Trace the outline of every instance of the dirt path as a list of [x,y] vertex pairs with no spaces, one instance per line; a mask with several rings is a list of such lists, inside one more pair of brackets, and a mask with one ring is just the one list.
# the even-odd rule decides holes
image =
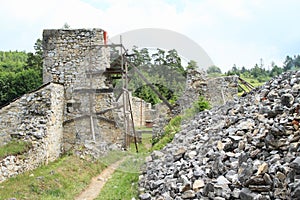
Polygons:
[[101,190],[105,184],[106,182],[113,173],[118,166],[126,159],[124,158],[112,164],[102,171],[101,174],[93,178],[92,178],[91,182],[88,187],[75,198],[75,200],[92,200],[96,198],[100,194]]

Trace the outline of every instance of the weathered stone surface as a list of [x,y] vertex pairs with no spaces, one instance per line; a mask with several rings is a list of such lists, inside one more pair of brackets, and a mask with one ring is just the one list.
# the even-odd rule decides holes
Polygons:
[[242,200],[253,200],[255,198],[255,194],[250,191],[249,189],[245,188],[244,188],[240,191],[239,198]]
[[0,181],[2,181],[9,177],[14,176],[28,170],[31,170],[42,164],[47,163],[54,160],[60,156],[62,152],[63,144],[62,146],[63,130],[62,124],[63,118],[64,92],[63,85],[52,83],[45,85],[38,90],[25,95],[6,106],[0,109],[0,127],[3,137],[0,137],[0,144],[4,144],[13,138],[16,138],[30,142],[32,144],[32,148],[22,156],[9,156],[0,161]]
[[115,120],[119,114],[110,109],[114,107],[115,101],[112,89],[112,84],[108,77],[104,74],[105,70],[110,67],[110,49],[101,47],[104,43],[104,30],[100,29],[61,29],[55,30],[49,29],[43,31],[43,50],[44,56],[43,65],[43,83],[54,82],[62,84],[65,92],[64,105],[64,114],[63,123],[64,135],[63,139],[64,145],[64,150],[67,151],[76,145],[83,145],[91,140],[96,142],[95,148],[90,148],[90,152],[94,149],[101,149],[101,151],[108,151],[106,150],[114,147],[110,144],[122,145],[122,139],[121,131],[117,126]]
[[260,175],[266,173],[268,170],[268,164],[266,163],[264,163],[260,165],[257,172],[257,175]]
[[76,146],[85,147],[82,154],[91,154],[95,156],[112,149],[120,148],[122,141],[122,137],[120,129],[116,126],[115,119],[115,114],[111,109],[115,100],[112,91],[112,85],[110,80],[103,73],[106,69],[110,67],[110,53],[109,48],[100,48],[104,43],[104,31],[100,29],[61,29],[57,30],[44,30],[43,35],[43,79],[44,85],[37,90],[23,96],[0,109],[0,145],[5,144],[13,138],[16,138],[32,142],[32,148],[23,158],[18,156],[12,160],[8,161],[5,157],[0,163],[6,166],[0,167],[0,181],[6,178],[24,171],[33,169],[42,164],[47,163],[55,159],[63,152],[76,148]]
[[203,188],[204,186],[205,185],[203,180],[195,180],[195,182],[193,184],[193,190],[196,190],[200,188]]
[[184,192],[181,197],[184,199],[190,199],[195,197],[195,192],[192,190],[188,190]]
[[142,200],[151,200],[151,195],[149,193],[145,193],[140,195],[139,194],[139,198]]

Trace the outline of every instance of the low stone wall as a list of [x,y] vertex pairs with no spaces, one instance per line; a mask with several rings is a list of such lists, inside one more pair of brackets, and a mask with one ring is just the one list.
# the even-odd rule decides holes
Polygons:
[[154,142],[161,138],[164,134],[164,127],[168,124],[171,119],[171,117],[169,109],[165,104],[158,104],[154,106],[156,111],[154,114],[153,120],[152,137],[153,142]]
[[11,176],[33,169],[42,164],[54,160],[60,156],[63,133],[62,120],[63,122],[64,89],[62,85],[53,83],[50,83],[43,86],[39,89],[35,91],[25,95],[6,106],[0,109],[0,128],[1,132],[0,137],[0,146],[3,146],[14,138],[17,138],[32,143],[32,148],[27,153],[17,156],[9,156],[0,161],[0,182]]
[[205,97],[210,103],[212,107],[224,105],[228,101],[232,101],[236,95],[237,97],[238,91],[238,77],[236,76],[212,77],[214,78],[207,77],[204,71],[191,70],[188,73],[186,89],[185,93],[179,101],[179,103],[183,110],[190,107],[195,100],[197,100],[198,96],[201,95]]
[[[186,89],[183,95],[179,99],[177,103],[179,104],[179,112],[182,111],[184,112],[187,109],[192,107],[193,103],[197,100],[200,95],[205,97],[209,102],[212,107],[220,106],[224,104],[228,101],[232,101],[238,93],[238,76],[233,76],[219,77],[211,78],[207,77],[206,72],[202,71],[190,70],[187,76]],[[177,111],[173,110],[173,112],[168,112],[168,108],[166,106],[165,110],[160,107],[156,109],[159,114],[154,117],[153,134],[153,140],[155,141],[160,138],[164,135],[164,127],[167,125],[171,118]]]
[[234,99],[234,97],[236,97],[238,93],[238,77],[236,76],[228,76],[224,77],[220,77],[209,79],[207,82],[207,90],[208,90],[204,95],[214,108],[214,106],[219,106],[224,104],[228,101],[230,101]]

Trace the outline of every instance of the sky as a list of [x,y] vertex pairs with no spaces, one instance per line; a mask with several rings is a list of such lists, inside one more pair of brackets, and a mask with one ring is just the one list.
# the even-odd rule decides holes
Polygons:
[[215,65],[221,68],[223,72],[228,71],[233,66],[250,68],[261,63],[267,68],[272,61],[281,67],[287,55],[292,56],[300,54],[300,28],[298,20],[300,16],[300,1],[295,0],[170,0],[45,0],[0,0],[0,50],[4,51],[13,50],[32,52],[35,41],[42,36],[43,29],[55,29],[62,28],[66,22],[72,28],[102,28],[108,32],[109,38],[118,34],[136,29],[149,28],[162,28],[177,32],[186,36],[202,47],[209,56]]

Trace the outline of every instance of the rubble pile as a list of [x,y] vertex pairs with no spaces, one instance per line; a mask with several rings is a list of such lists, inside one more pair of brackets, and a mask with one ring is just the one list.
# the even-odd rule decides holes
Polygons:
[[300,199],[300,132],[299,128],[300,116],[300,71],[294,71],[285,73],[271,80],[260,88],[244,97],[235,99],[222,106],[197,114],[193,119],[183,123],[182,130],[175,137],[173,141],[160,151],[154,151],[147,160],[143,173],[140,177],[139,183],[140,199],[144,200],[157,199],[165,200],[172,199],[247,199]]

